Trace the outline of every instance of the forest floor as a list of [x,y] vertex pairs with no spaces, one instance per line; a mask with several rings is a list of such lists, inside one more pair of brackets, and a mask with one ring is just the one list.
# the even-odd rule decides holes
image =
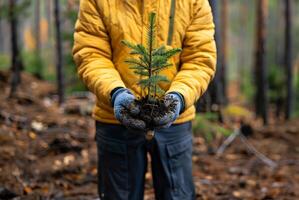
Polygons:
[[[68,98],[68,103],[62,108],[56,107],[53,85],[38,80],[23,73],[23,82],[15,99],[7,99],[8,89],[8,79],[6,73],[0,72],[0,88],[1,92],[0,99],[0,199],[22,199],[26,200],[45,199],[97,199],[97,155],[94,137],[94,121],[88,116],[94,102],[94,97],[78,93]],[[277,168],[271,168],[262,162],[246,148],[240,139],[236,139],[220,158],[208,153],[203,139],[199,137],[194,137],[194,151],[193,155],[194,169],[194,178],[198,200],[203,200],[294,200],[299,199],[299,120],[294,120],[287,123],[278,123],[264,127],[255,127],[253,135],[247,141],[277,164]],[[154,197],[150,172],[146,176],[146,185],[145,200],[153,200]]]

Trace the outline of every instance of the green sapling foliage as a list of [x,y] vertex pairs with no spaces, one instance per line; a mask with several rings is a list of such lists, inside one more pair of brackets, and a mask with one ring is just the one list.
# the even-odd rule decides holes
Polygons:
[[164,82],[169,82],[168,77],[158,74],[163,70],[173,65],[169,61],[169,59],[178,53],[181,52],[181,48],[174,48],[169,50],[168,51],[164,45],[157,48],[155,48],[156,38],[156,14],[153,12],[149,14],[149,26],[147,32],[147,46],[140,44],[134,44],[128,41],[124,40],[121,43],[133,50],[129,53],[135,56],[124,61],[130,65],[130,69],[134,70],[134,73],[141,76],[141,78],[138,83],[142,88],[147,91],[147,96],[145,97],[148,102],[156,102],[159,97],[164,95],[165,91],[160,88],[159,83]]

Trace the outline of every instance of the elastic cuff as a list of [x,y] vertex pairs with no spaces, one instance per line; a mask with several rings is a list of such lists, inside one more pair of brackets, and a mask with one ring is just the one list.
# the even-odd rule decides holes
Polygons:
[[185,102],[184,98],[182,94],[178,92],[171,92],[168,94],[174,94],[178,96],[180,100],[181,105],[180,114],[184,112],[185,108]]
[[118,87],[116,88],[115,88],[112,90],[110,96],[111,94],[111,101],[112,107],[114,107],[114,103],[116,98],[118,94],[123,93],[121,92],[128,90],[122,87]]

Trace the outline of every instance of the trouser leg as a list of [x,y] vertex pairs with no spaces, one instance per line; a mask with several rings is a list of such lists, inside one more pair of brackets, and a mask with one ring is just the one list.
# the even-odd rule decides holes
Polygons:
[[144,135],[131,133],[122,126],[97,123],[97,132],[96,136],[99,155],[99,193],[102,200],[142,200],[144,193],[144,177],[147,165],[146,153],[149,149],[152,159],[153,178],[156,198],[158,200],[191,200],[195,199],[194,187],[192,177],[192,143],[191,122],[178,125],[174,125],[167,129],[156,131],[155,139],[150,142],[145,141]]
[[144,195],[144,179],[147,167],[146,142],[143,134],[130,133],[124,126],[105,124],[97,122],[96,129],[96,138],[98,150],[98,167],[99,179],[98,183],[100,200],[142,200]]
[[164,129],[157,131],[154,139],[151,145],[150,151],[152,159],[152,167],[155,195],[157,200],[195,200],[195,191],[192,176],[192,139],[191,122],[182,124],[178,125],[174,125],[167,129]]

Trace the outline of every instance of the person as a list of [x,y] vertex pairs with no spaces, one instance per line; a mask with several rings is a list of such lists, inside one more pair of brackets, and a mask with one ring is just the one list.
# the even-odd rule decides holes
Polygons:
[[[192,177],[192,128],[191,121],[195,116],[195,109],[194,105],[205,91],[214,75],[216,66],[216,47],[214,37],[214,26],[212,13],[208,0],[80,0],[80,9],[75,27],[73,54],[79,75],[89,90],[97,96],[97,102],[93,112],[93,117],[96,122],[96,138],[98,150],[98,188],[100,199],[105,200],[140,200],[144,198],[145,175],[148,168],[148,158],[150,158],[155,194],[155,198],[161,200],[195,200],[195,189]],[[147,140],[144,135],[144,122],[125,113],[123,109],[130,110],[130,106],[135,100],[143,97],[145,93],[138,84],[140,77],[134,73],[124,61],[130,57],[130,49],[120,43],[123,39],[138,44],[146,45],[148,21],[148,17],[150,12],[155,12],[157,20],[157,45],[164,45],[168,48],[181,48],[182,52],[171,59],[172,66],[162,72],[171,82],[161,84],[161,88],[166,92],[165,98],[171,97],[176,100],[175,110],[170,116],[159,123],[160,127],[155,130],[155,137],[151,140]]]

